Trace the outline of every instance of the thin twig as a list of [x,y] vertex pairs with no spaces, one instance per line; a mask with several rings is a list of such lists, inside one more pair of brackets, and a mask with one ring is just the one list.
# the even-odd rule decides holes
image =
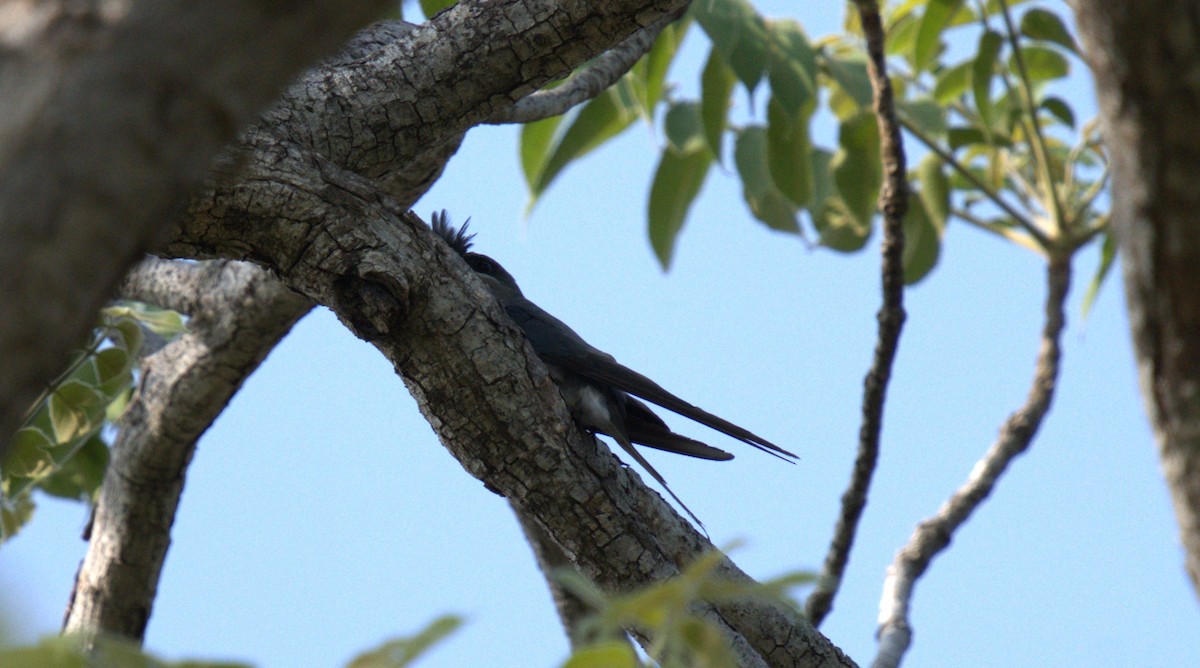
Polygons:
[[1055,228],[1055,235],[1062,231],[1065,219],[1062,201],[1055,187],[1045,141],[1037,115],[1037,110],[1028,73],[1020,46],[1018,33],[1013,23],[1009,6],[1007,0],[1000,0],[1001,14],[1006,27],[1006,32],[1013,52],[1013,56],[1019,75],[1019,87],[1022,101],[1026,107],[1026,112],[1023,116],[1032,151],[1038,164],[1037,172],[1044,196],[1050,200],[1049,208]]
[[897,554],[887,573],[880,605],[879,649],[873,668],[895,668],[911,643],[911,629],[908,619],[908,608],[915,584],[937,554],[948,546],[954,533],[984,501],[1012,461],[1029,447],[1051,405],[1059,371],[1061,334],[1065,326],[1064,307],[1070,283],[1070,256],[1065,254],[1053,254],[1047,270],[1047,296],[1045,304],[1045,318],[1033,382],[1025,404],[1006,420],[995,443],[973,468],[967,480],[933,516],[921,522],[908,542]]
[[881,156],[886,176],[880,198],[883,212],[882,281],[883,302],[878,313],[878,336],[872,365],[865,379],[859,444],[850,482],[841,500],[841,510],[818,584],[806,602],[806,612],[813,625],[819,625],[830,609],[845,570],[877,462],[887,386],[905,317],[903,305],[903,220],[908,204],[908,190],[901,127],[898,121],[884,54],[884,32],[877,4],[872,0],[856,1],[867,43],[869,72],[874,90],[874,106],[881,137]]
[[952,154],[924,132],[915,124],[901,117],[900,121],[904,128],[930,150],[975,187],[985,194],[989,200],[998,206],[1006,213],[1044,248],[1049,248],[1051,244],[1049,237],[1035,224],[1000,196],[998,192],[985,182],[980,179],[969,169],[958,161]]
[[536,91],[516,101],[513,105],[502,108],[483,122],[488,124],[529,123],[564,114],[577,105],[596,97],[616,83],[644,55],[650,50],[661,31],[669,24],[683,15],[686,6],[679,11],[664,16],[658,21],[634,33],[622,42],[595,59],[585,68],[575,72],[561,85],[556,88]]

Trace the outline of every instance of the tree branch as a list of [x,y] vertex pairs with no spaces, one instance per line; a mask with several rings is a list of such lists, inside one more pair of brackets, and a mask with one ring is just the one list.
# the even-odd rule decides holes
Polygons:
[[685,9],[665,15],[654,23],[638,31],[596,59],[584,69],[574,73],[562,85],[555,88],[536,91],[517,101],[513,106],[499,110],[484,122],[490,124],[529,123],[564,114],[572,108],[599,95],[616,83],[644,55],[652,48],[658,36],[665,27],[678,19],[684,14]]
[[182,196],[196,186],[213,156],[304,66],[333,49],[358,28],[393,4],[383,0],[347,4],[322,0],[287,2],[216,0],[200,3],[177,0],[132,0],[123,3],[50,1],[7,3],[0,32],[0,200],[0,351],[0,457],[36,393],[65,365],[70,350],[82,342],[97,313],[126,272],[158,238]]
[[[1200,86],[1190,72],[1200,56],[1195,5],[1159,0],[1118,5],[1090,0],[1072,0],[1088,62],[1095,73],[1105,142],[1112,162],[1112,233],[1118,243],[1130,322],[1144,401],[1158,447],[1161,466],[1171,496],[1193,590],[1200,596],[1200,401],[1200,295],[1194,287],[1200,283],[1200,193],[1194,185],[1200,177]],[[1147,48],[1147,35],[1172,35],[1156,42],[1156,48]]]
[[841,510],[820,577],[806,604],[807,615],[814,625],[819,625],[830,610],[848,562],[858,524],[861,518],[878,458],[887,386],[906,315],[903,307],[904,279],[903,255],[904,239],[903,221],[908,205],[908,189],[901,126],[897,118],[892,89],[887,72],[884,48],[885,35],[877,4],[872,0],[858,0],[856,4],[867,41],[868,69],[874,92],[874,107],[881,139],[881,157],[885,174],[880,200],[883,216],[882,267],[882,304],[877,316],[878,332],[872,365],[865,379],[858,451],[849,484],[841,499]]
[[123,418],[95,510],[88,550],[81,566],[64,621],[66,631],[103,631],[141,641],[149,618],[188,464],[199,438],[246,379],[299,318],[311,309],[312,304],[254,265],[237,262],[186,264],[151,259],[136,267],[124,284],[126,296],[184,308],[191,315],[188,332],[141,362],[141,384]]
[[984,501],[1012,461],[1029,447],[1051,405],[1059,371],[1061,333],[1065,326],[1064,306],[1070,285],[1069,255],[1054,255],[1047,269],[1047,295],[1044,308],[1045,318],[1032,386],[1024,405],[1006,420],[996,441],[973,469],[967,480],[933,516],[921,522],[908,542],[897,554],[887,573],[880,605],[879,649],[873,668],[895,668],[911,643],[911,629],[908,619],[908,610],[914,587],[935,556],[948,546],[954,533]]

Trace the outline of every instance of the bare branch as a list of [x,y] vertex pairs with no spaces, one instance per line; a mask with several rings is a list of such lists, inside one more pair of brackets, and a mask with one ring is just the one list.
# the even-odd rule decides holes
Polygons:
[[651,49],[662,29],[683,15],[685,9],[664,16],[654,23],[638,31],[590,63],[585,69],[575,72],[562,85],[552,89],[536,91],[517,101],[513,106],[501,109],[483,122],[489,124],[528,123],[564,114],[577,105],[594,98],[616,83],[644,55]]
[[897,554],[887,573],[880,605],[879,651],[873,665],[877,668],[895,668],[911,643],[911,629],[908,619],[908,609],[915,584],[938,553],[948,546],[954,533],[985,500],[1013,460],[1029,447],[1051,405],[1059,371],[1061,334],[1065,326],[1064,306],[1070,285],[1070,257],[1055,255],[1047,268],[1047,295],[1045,303],[1045,318],[1032,386],[1024,405],[1006,419],[996,441],[972,470],[967,480],[938,511],[936,515],[921,522],[907,544]]
[[[64,621],[66,631],[105,631],[141,641],[149,618],[186,472],[198,439],[246,379],[297,320],[313,305],[253,264],[226,261],[188,264],[151,260],[137,267],[125,283],[127,296],[168,305],[188,306],[190,331],[142,361],[141,384],[122,421],[96,508],[88,551],[81,566]],[[178,279],[177,288],[190,294],[171,294],[170,281]]]
[[858,524],[861,518],[878,458],[887,386],[906,315],[903,304],[904,285],[903,258],[904,238],[903,221],[908,205],[908,187],[906,179],[906,159],[890,81],[888,77],[884,49],[885,35],[877,4],[872,0],[860,0],[856,3],[867,42],[868,68],[874,91],[874,106],[881,139],[881,156],[885,177],[880,199],[883,216],[882,267],[882,304],[877,316],[878,332],[872,365],[865,379],[858,450],[849,484],[841,499],[841,510],[817,586],[807,599],[806,612],[813,624],[818,626],[830,610],[848,562]]

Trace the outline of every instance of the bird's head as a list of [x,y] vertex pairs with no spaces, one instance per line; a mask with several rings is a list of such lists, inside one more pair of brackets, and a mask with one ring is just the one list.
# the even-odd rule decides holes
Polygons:
[[498,263],[490,257],[469,251],[474,235],[467,233],[469,219],[457,230],[451,222],[447,211],[434,212],[432,219],[432,230],[454,249],[480,277],[493,295],[502,303],[511,299],[524,297],[514,278]]

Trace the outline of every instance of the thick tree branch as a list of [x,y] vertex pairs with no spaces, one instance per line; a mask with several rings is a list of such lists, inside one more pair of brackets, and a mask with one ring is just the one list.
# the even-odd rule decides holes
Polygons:
[[897,554],[884,582],[879,619],[879,650],[873,668],[895,668],[912,640],[908,610],[915,585],[935,556],[948,546],[954,533],[985,500],[1013,460],[1029,447],[1051,405],[1059,371],[1061,333],[1065,326],[1064,306],[1070,285],[1069,255],[1055,255],[1047,268],[1047,295],[1044,308],[1045,316],[1033,382],[1024,405],[1006,419],[995,443],[976,464],[967,480],[933,516],[921,522],[907,544]]
[[0,30],[0,190],[0,349],[0,456],[37,391],[66,363],[68,351],[82,342],[99,309],[125,273],[159,237],[181,197],[198,182],[211,158],[303,67],[329,51],[393,3],[383,0],[349,3],[309,0],[295,2],[144,0],[121,2],[47,0],[6,3]]
[[196,442],[248,376],[312,304],[254,265],[226,261],[192,264],[150,260],[135,268],[124,284],[125,296],[183,308],[191,316],[188,332],[142,361],[139,388],[121,423],[95,511],[88,551],[80,568],[64,622],[66,631],[102,631],[141,641],[151,610],[185,476]]
[[[1200,62],[1200,11],[1194,3],[1172,0],[1120,3],[1072,0],[1085,50],[1096,77],[1104,137],[1112,163],[1113,185],[1112,232],[1118,243],[1125,282],[1126,297],[1144,401],[1158,445],[1163,474],[1169,487],[1184,549],[1186,567],[1196,593],[1200,596],[1200,290],[1200,188],[1200,83],[1194,75],[1196,62]],[[1148,35],[1163,36],[1148,42]]]
[[513,106],[501,109],[486,120],[487,124],[528,123],[564,114],[577,105],[596,97],[613,85],[651,49],[663,28],[680,17],[684,11],[678,11],[661,18],[653,24],[636,32],[624,41],[597,58],[584,69],[573,73],[568,80],[556,88],[536,91],[517,101]]
[[883,302],[877,315],[878,331],[872,365],[865,379],[859,444],[850,482],[841,499],[841,510],[817,586],[807,599],[806,612],[813,624],[818,626],[830,610],[845,571],[858,525],[865,507],[879,452],[886,392],[906,315],[903,304],[904,286],[903,250],[904,246],[903,220],[908,206],[908,187],[906,179],[906,159],[884,52],[885,35],[877,4],[872,0],[858,0],[856,4],[867,41],[868,69],[874,92],[874,107],[881,139],[881,155],[885,176],[880,198],[883,220],[882,262],[881,277]]
[[586,644],[587,640],[582,634],[582,621],[594,612],[591,606],[561,584],[555,577],[555,573],[562,569],[571,569],[575,567],[563,551],[537,523],[535,519],[514,505],[513,510],[532,550],[539,567],[545,578],[561,622],[567,635],[572,649],[577,649]]

